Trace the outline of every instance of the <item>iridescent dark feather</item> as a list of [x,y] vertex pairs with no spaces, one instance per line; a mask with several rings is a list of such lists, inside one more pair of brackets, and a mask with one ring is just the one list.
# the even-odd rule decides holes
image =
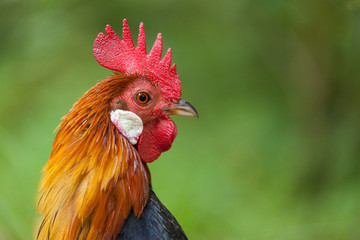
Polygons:
[[140,218],[138,219],[132,211],[129,216],[126,220],[118,237],[117,240],[143,240],[147,239],[158,240],[167,240],[171,239],[182,240],[186,240],[187,238],[183,230],[177,221],[174,217],[168,210],[160,201],[152,190],[150,188],[150,196],[149,200],[146,205]]

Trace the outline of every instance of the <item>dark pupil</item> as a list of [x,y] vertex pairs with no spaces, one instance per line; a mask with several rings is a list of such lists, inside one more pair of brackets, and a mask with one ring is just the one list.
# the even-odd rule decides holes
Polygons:
[[147,101],[147,96],[145,94],[141,94],[139,97],[140,102],[144,102]]

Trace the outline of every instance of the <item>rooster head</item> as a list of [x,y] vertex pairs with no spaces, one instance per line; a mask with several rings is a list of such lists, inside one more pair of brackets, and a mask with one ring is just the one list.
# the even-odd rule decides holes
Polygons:
[[143,162],[151,162],[155,160],[160,156],[162,152],[169,150],[177,134],[176,126],[168,115],[194,116],[198,117],[196,109],[189,103],[181,99],[181,87],[179,77],[176,72],[176,64],[171,65],[171,49],[168,50],[163,59],[161,59],[162,49],[162,37],[159,33],[157,38],[149,54],[147,54],[146,45],[146,40],[143,23],[140,24],[137,46],[135,48],[131,34],[130,29],[125,18],[123,22],[123,40],[119,38],[109,25],[105,26],[107,35],[100,33],[96,39],[94,45],[94,55],[97,61],[103,66],[122,76],[128,76],[131,80],[111,101],[111,111],[110,115],[111,121],[117,129],[129,142],[135,146]]

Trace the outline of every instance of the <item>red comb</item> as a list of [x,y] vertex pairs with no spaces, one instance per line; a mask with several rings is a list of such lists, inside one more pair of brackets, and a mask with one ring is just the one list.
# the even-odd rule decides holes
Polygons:
[[181,89],[179,77],[176,72],[176,64],[171,65],[172,56],[170,47],[161,61],[161,58],[163,45],[162,42],[162,36],[160,32],[150,52],[147,56],[146,43],[146,38],[144,28],[144,24],[140,23],[137,46],[135,48],[132,38],[130,29],[125,18],[123,21],[123,40],[120,39],[108,24],[105,29],[107,36],[100,32],[94,43],[94,56],[101,66],[105,67],[112,70],[126,74],[135,74],[144,75],[160,87],[164,96],[168,99],[179,99],[181,95]]

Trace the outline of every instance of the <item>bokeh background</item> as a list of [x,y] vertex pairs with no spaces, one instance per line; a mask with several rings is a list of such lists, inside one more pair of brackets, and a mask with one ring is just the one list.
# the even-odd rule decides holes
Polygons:
[[98,81],[110,75],[110,71],[98,65],[92,55],[92,46],[95,38],[108,23],[121,35],[122,18],[127,18],[135,37],[139,22],[144,21],[149,49],[158,32],[162,32],[165,48],[173,47],[173,58],[182,81],[183,97],[197,107],[200,119],[174,117],[179,133],[172,149],[150,165],[154,188],[159,197],[177,218],[190,239],[311,240],[337,240],[360,239],[360,103],[360,0],[275,0],[271,1],[235,0],[191,0],[116,1],[72,0],[56,1],[34,0],[0,0],[0,240],[32,239],[36,216],[35,201],[40,172],[49,156],[55,128],[77,99]]

